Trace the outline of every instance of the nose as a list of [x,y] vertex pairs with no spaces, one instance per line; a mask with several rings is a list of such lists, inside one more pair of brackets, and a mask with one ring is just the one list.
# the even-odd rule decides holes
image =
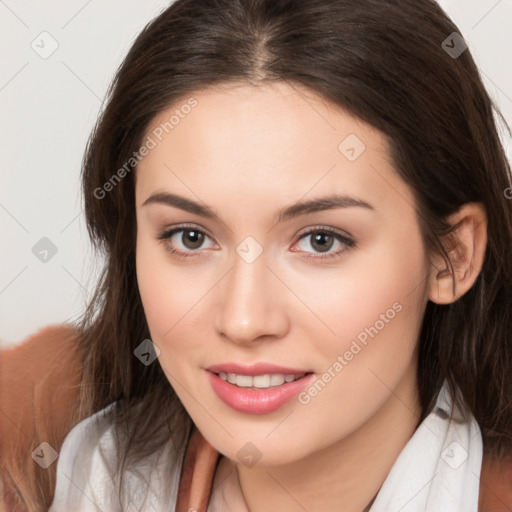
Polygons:
[[287,299],[286,292],[290,293],[279,279],[274,275],[274,271],[267,267],[268,261],[263,253],[253,262],[249,263],[235,253],[233,267],[226,277],[221,281],[217,290],[218,296],[215,325],[218,334],[238,344],[250,344],[254,341],[266,338],[275,339],[284,336],[289,328],[289,308],[286,304]]

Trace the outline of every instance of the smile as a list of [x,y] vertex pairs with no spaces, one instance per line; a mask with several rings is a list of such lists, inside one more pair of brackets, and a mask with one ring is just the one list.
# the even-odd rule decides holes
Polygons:
[[248,414],[265,414],[277,410],[306,388],[316,378],[313,372],[297,374],[274,374],[248,375],[223,372],[215,373],[211,371],[207,371],[210,384],[217,397],[232,409],[236,411]]
[[251,387],[259,389],[263,389],[280,386],[286,383],[290,383],[303,377],[305,373],[297,375],[271,374],[266,374],[253,376],[249,375],[244,375],[233,373],[219,372],[217,375],[223,380],[238,387],[244,387],[246,388]]

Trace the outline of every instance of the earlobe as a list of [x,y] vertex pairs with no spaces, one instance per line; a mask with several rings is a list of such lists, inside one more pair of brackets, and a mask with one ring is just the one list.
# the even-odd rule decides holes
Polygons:
[[487,241],[487,219],[485,209],[481,203],[465,203],[456,213],[449,217],[448,221],[453,226],[457,226],[456,230],[449,234],[442,242],[449,257],[453,268],[453,276],[449,266],[441,254],[437,254],[432,262],[429,278],[429,299],[438,304],[448,304],[454,302],[468,291],[474,284],[483,266]]

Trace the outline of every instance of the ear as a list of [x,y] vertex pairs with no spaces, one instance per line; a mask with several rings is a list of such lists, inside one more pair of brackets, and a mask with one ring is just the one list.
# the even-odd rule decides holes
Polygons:
[[437,254],[433,257],[429,279],[429,291],[428,298],[432,301],[439,304],[448,304],[454,302],[468,291],[473,285],[483,265],[487,241],[487,218],[485,209],[481,203],[465,203],[459,210],[448,218],[448,222],[453,226],[458,225],[455,231],[446,236],[442,241],[443,244],[452,264],[455,275],[451,275],[451,270],[442,255]]

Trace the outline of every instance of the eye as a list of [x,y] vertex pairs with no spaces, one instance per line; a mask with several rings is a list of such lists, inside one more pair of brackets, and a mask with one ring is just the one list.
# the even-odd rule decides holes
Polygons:
[[[195,256],[201,251],[198,251],[202,246],[205,240],[210,238],[206,232],[194,226],[179,226],[170,230],[164,231],[157,236],[157,239],[161,242],[165,244],[167,250],[172,254],[179,257],[188,257]],[[175,248],[177,244],[179,248]]]
[[[309,245],[315,252],[304,257],[307,259],[316,259],[318,260],[337,257],[342,253],[357,246],[354,240],[350,239],[339,231],[333,228],[322,226],[317,226],[301,234],[296,245],[310,237]],[[184,258],[202,255],[200,250],[207,239],[211,239],[205,231],[192,225],[180,225],[157,235],[157,240],[165,244],[167,251],[179,258]],[[338,244],[338,250],[331,252],[329,251]],[[292,252],[309,252],[307,251],[300,251],[292,250]]]
[[[298,243],[309,238],[309,242],[307,245],[313,248],[314,251],[318,251],[317,255],[313,254],[304,257],[307,259],[322,259],[333,258],[350,249],[357,247],[355,241],[349,238],[337,230],[329,227],[318,226],[300,235]],[[333,252],[329,252],[335,245],[338,245],[339,249]]]

